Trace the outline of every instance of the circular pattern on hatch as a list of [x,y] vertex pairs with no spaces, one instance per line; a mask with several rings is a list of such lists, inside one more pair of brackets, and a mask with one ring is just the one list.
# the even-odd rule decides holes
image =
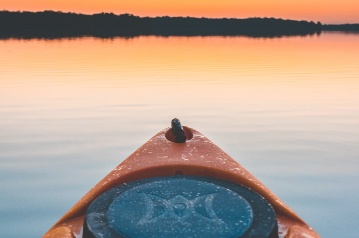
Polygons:
[[188,237],[241,237],[245,238],[252,237],[274,237],[277,232],[277,224],[274,211],[268,202],[262,197],[253,191],[241,185],[213,178],[184,176],[170,176],[139,180],[116,187],[99,196],[90,206],[87,211],[84,228],[84,237],[131,238],[141,238],[160,237],[165,238]]

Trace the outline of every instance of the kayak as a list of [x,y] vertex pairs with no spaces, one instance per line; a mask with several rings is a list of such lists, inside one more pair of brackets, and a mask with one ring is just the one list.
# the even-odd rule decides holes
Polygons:
[[122,162],[87,193],[50,228],[43,238],[58,237],[64,238],[93,237],[131,237],[135,238],[142,237],[218,237],[269,238],[320,237],[314,230],[272,192],[242,166],[207,138],[195,129],[181,125],[178,119],[174,119],[171,127],[161,131],[153,137]]

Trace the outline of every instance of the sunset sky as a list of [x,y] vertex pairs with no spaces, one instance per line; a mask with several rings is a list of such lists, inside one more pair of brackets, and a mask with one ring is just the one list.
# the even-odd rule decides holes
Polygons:
[[101,12],[112,12],[116,14],[129,13],[140,16],[183,16],[206,17],[233,17],[237,18],[258,17],[272,17],[288,19],[320,21],[323,23],[359,23],[359,0],[344,0],[340,1],[336,0],[258,0],[189,0],[145,0],[141,1],[131,0],[50,0],[1,0],[1,10],[18,11],[38,11],[49,10],[90,14]]

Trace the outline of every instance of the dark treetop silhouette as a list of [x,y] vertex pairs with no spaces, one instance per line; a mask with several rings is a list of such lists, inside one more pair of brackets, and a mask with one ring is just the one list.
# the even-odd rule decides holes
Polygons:
[[0,38],[48,38],[89,36],[102,37],[112,37],[119,36],[128,37],[144,35],[173,36],[209,36],[213,35],[224,36],[233,36],[240,35],[256,37],[274,37],[298,35],[306,35],[320,33],[322,26],[320,22],[317,23],[305,21],[299,21],[270,18],[249,18],[245,19],[223,18],[219,19],[209,18],[175,17],[139,17],[128,14],[117,15],[110,13],[104,13],[89,15],[49,11],[39,12],[18,12],[0,11]]
[[327,31],[337,31],[348,32],[359,33],[359,24],[340,24],[336,25],[332,24],[327,24],[329,25],[324,25],[322,26],[322,30]]

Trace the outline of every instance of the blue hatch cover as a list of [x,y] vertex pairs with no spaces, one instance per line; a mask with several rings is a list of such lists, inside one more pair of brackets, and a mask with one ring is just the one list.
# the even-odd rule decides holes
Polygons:
[[261,196],[252,190],[241,185],[218,179],[203,177],[179,176],[169,176],[140,180],[118,186],[100,195],[90,206],[87,211],[84,227],[84,237],[95,238],[200,238],[208,237],[221,238],[271,238],[278,237],[278,229],[274,211],[270,204]]

